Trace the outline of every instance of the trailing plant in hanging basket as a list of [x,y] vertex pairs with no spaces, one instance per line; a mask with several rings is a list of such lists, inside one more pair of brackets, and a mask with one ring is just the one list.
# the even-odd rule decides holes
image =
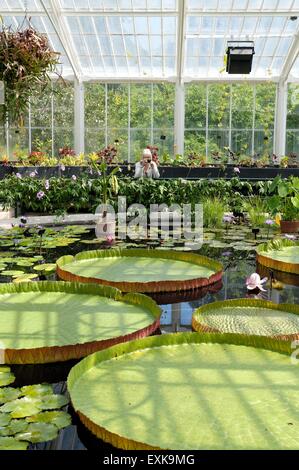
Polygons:
[[56,72],[56,67],[59,62],[59,53],[53,51],[46,36],[38,32],[31,26],[25,29],[20,29],[15,31],[10,27],[8,28],[2,24],[0,28],[0,81],[4,81],[5,91],[5,102],[0,115],[0,122],[5,122],[6,118],[12,124],[18,124],[22,123],[23,117],[28,108],[29,99],[32,94],[38,87],[43,89],[49,85],[51,80],[49,74]]

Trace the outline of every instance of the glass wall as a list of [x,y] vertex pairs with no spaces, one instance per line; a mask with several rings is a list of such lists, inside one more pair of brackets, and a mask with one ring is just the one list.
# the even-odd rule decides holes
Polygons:
[[290,84],[288,88],[288,104],[287,127],[286,152],[288,156],[290,153],[299,154],[299,84]]
[[[219,155],[223,157],[230,149],[238,155],[240,159],[255,155],[262,157],[271,154],[273,150],[276,101],[276,84],[269,82],[261,84],[239,83],[230,84],[197,82],[185,85],[185,155],[195,153],[206,157],[211,161]],[[144,147],[148,145],[157,145],[160,155],[168,154],[172,157],[174,153],[175,86],[173,83],[105,84],[97,82],[90,82],[84,84],[85,94],[85,108],[82,112],[85,118],[85,153],[98,151],[108,145],[118,144],[120,159],[134,161],[139,157]],[[50,155],[58,155],[59,148],[67,146],[74,149],[74,88],[71,82],[54,82],[53,86],[54,94],[51,90],[35,93],[31,100],[29,113],[19,127],[0,127],[0,156],[5,155],[9,149],[10,158],[33,151],[42,151]],[[288,105],[286,154],[299,153],[299,84],[290,84],[288,90]]]
[[194,83],[186,86],[186,100],[185,141],[185,153],[193,152],[213,158],[213,157],[226,152],[230,149],[241,157],[247,157],[256,154],[260,156],[271,154],[273,150],[273,140],[276,100],[276,84],[270,83],[253,85],[249,84],[210,84]]
[[0,129],[0,155],[9,154],[11,160],[15,159],[21,154],[27,154],[33,151],[40,151],[50,155],[57,155],[60,148],[65,146],[74,147],[74,91],[73,84],[65,81],[60,82],[53,82],[52,86],[45,90],[37,90],[31,99],[28,113],[18,127],[11,126],[6,130],[3,125]]
[[169,83],[149,84],[113,84],[87,83],[85,87],[85,152],[99,151],[103,146],[117,144],[119,152],[120,159],[134,161],[139,158],[143,148],[148,145],[158,146],[160,155],[166,153],[173,154],[174,138],[174,120],[175,86]]

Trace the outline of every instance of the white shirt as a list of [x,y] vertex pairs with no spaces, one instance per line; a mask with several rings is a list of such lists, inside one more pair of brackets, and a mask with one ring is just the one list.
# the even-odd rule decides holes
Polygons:
[[141,177],[150,178],[159,178],[160,176],[160,174],[157,166],[155,162],[151,162],[147,171],[147,172],[144,171],[144,167],[142,163],[141,162],[137,162],[135,166],[135,178],[143,178]]

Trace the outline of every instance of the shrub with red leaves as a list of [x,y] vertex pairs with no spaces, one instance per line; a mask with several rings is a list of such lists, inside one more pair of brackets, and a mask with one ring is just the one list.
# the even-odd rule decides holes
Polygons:
[[150,150],[152,154],[152,158],[154,162],[158,165],[159,165],[159,156],[158,154],[159,148],[155,146],[152,146],[148,145],[150,146],[145,147]]
[[71,149],[73,148],[68,147],[64,147],[59,149],[59,155],[60,157],[71,156],[75,156],[76,154],[75,150]]
[[109,146],[105,148],[98,152],[97,151],[98,161],[99,164],[104,162],[107,164],[117,163],[117,148],[111,145],[109,145]]

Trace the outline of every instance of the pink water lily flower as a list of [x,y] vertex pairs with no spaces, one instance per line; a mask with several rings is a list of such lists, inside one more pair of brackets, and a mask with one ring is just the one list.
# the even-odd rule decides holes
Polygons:
[[268,280],[268,278],[265,278],[261,279],[260,275],[257,273],[253,273],[251,276],[246,279],[246,285],[248,290],[253,290],[258,289],[261,291],[266,292],[266,291],[263,287],[263,286]]

